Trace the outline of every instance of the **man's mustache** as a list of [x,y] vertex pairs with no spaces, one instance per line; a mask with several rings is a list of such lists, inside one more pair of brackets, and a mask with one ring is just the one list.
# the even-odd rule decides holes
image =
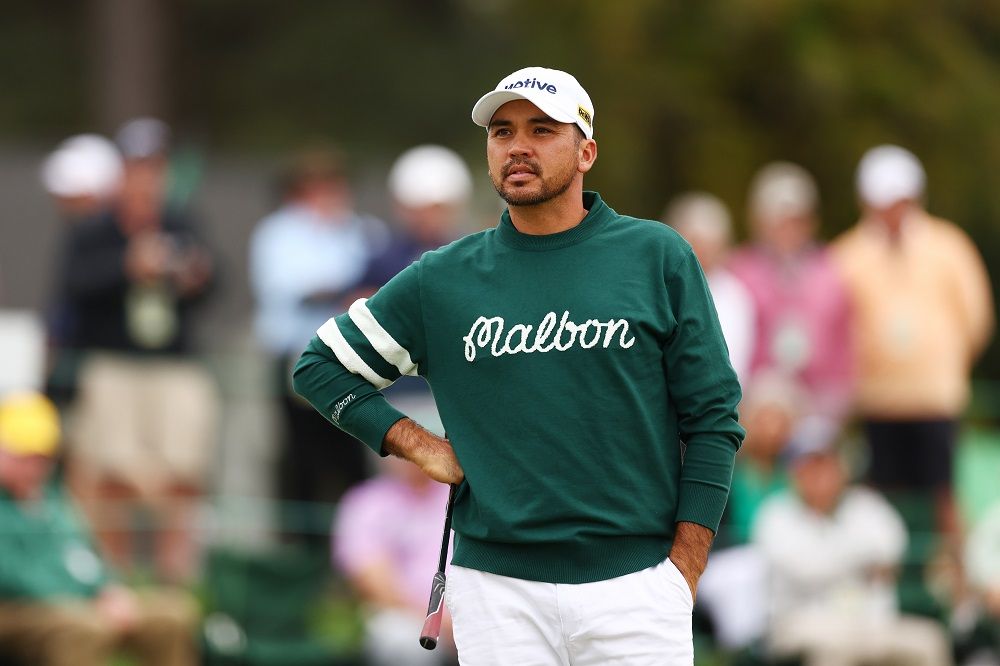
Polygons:
[[515,167],[525,167],[533,174],[538,175],[541,171],[540,166],[537,162],[525,159],[512,159],[505,163],[502,168],[502,177],[506,178]]

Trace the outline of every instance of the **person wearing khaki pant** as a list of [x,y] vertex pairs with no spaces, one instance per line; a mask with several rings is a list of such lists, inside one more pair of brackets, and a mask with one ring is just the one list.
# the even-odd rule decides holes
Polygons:
[[103,601],[73,601],[57,603],[0,603],[0,651],[9,653],[27,663],[40,666],[103,666],[115,651],[123,651],[135,656],[143,666],[190,666],[196,663],[193,635],[196,614],[192,603],[182,595],[165,591],[131,596],[133,601],[118,602],[129,605],[120,618],[107,617],[110,612],[102,608]]

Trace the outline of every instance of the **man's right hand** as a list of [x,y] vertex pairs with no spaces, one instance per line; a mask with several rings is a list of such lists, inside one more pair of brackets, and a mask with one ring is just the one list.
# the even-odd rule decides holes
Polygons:
[[464,473],[449,441],[428,431],[409,418],[403,418],[391,426],[383,440],[383,448],[385,452],[412,462],[431,478],[442,483],[459,484],[464,480]]

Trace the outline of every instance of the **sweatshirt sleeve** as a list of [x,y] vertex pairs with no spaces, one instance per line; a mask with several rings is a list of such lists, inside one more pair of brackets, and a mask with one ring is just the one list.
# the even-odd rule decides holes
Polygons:
[[326,322],[319,329],[293,370],[293,388],[332,423],[382,455],[382,445],[385,434],[394,423],[405,416],[389,404],[380,391],[403,375],[418,375],[426,366],[426,346],[420,298],[419,263],[414,263],[400,273],[369,299],[359,299],[343,314]]
[[670,399],[677,410],[680,438],[685,447],[680,483],[676,521],[693,522],[717,531],[729,493],[735,456],[745,434],[738,422],[737,406],[741,398],[741,390],[730,360],[715,308],[702,270],[690,248],[686,248],[678,266],[667,281],[667,297],[675,326],[664,347],[664,362]]

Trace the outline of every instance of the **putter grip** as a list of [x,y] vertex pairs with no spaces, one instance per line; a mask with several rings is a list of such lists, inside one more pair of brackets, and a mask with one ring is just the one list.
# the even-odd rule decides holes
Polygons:
[[443,602],[446,583],[446,578],[444,573],[440,571],[435,574],[430,595],[427,614],[419,641],[420,645],[427,650],[434,650],[439,638],[444,606]]

